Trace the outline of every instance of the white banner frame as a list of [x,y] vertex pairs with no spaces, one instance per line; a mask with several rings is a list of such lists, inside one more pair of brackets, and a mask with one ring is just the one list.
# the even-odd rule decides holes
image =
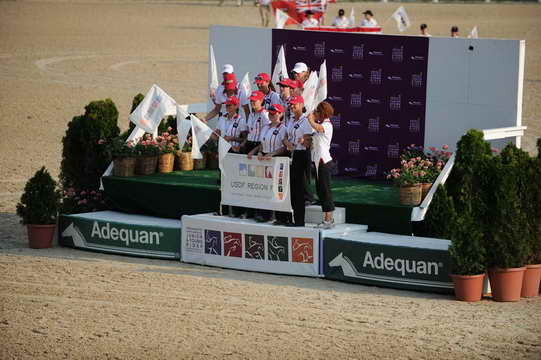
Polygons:
[[[289,183],[290,179],[289,169],[290,159],[287,157],[274,157],[269,160],[259,161],[255,155],[251,160],[246,155],[229,153],[224,157],[223,162],[224,170],[221,174],[221,204],[226,205],[287,212],[292,212],[290,187]],[[267,177],[271,169],[271,177]]]

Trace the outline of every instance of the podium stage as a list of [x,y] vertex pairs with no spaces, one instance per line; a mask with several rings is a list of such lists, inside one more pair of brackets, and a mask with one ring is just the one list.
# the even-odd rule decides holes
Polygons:
[[[168,218],[178,219],[183,215],[190,215],[217,211],[220,200],[220,192],[218,182],[218,171],[210,170],[180,171],[167,174],[157,174],[144,176],[124,177],[103,177],[104,191],[113,202],[114,207],[122,212]],[[346,209],[346,222],[352,224],[361,224],[368,225],[369,231],[375,231],[393,234],[412,234],[411,213],[413,207],[400,205],[399,200],[399,189],[385,182],[355,179],[333,178],[332,183],[333,194],[336,207],[342,207]],[[314,185],[312,180],[312,191]]]

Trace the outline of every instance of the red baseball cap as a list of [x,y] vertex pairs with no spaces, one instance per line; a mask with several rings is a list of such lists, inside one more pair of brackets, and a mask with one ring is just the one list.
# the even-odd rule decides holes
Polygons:
[[278,82],[278,85],[286,87],[295,88],[297,87],[297,85],[296,81],[292,80],[288,78],[285,78]]
[[294,95],[296,96],[292,96],[289,100],[289,104],[293,104],[304,103],[304,101],[303,97],[299,95]]
[[236,76],[234,73],[230,74],[226,74],[228,73],[224,74],[224,79],[223,84],[225,89],[228,90],[234,89],[237,87],[237,83]]
[[285,110],[282,105],[278,104],[273,104],[268,108],[268,112],[271,114],[282,113],[284,113]]
[[255,83],[258,84],[256,83],[266,82],[270,82],[271,80],[270,75],[266,73],[259,73],[255,78]]
[[232,96],[228,98],[225,103],[227,105],[233,105],[238,106],[240,105],[240,101],[236,96]]
[[249,99],[255,101],[259,100],[263,100],[265,96],[262,91],[253,91]]

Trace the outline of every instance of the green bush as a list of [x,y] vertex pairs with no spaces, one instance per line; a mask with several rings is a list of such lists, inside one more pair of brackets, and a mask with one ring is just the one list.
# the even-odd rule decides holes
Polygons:
[[62,141],[63,147],[60,179],[65,188],[72,187],[79,189],[98,189],[100,178],[111,160],[107,154],[105,146],[101,142],[106,142],[118,135],[120,131],[117,125],[118,113],[116,106],[111,99],[90,102],[86,107],[84,115],[76,116],[68,123],[68,128]]
[[57,215],[60,205],[61,194],[57,188],[57,184],[53,179],[45,167],[40,168],[33,177],[29,179],[25,186],[24,192],[19,203],[16,206],[17,213],[21,218],[21,224],[32,224],[47,225],[56,223]]
[[445,239],[451,239],[457,218],[457,214],[454,207],[454,203],[452,197],[448,195],[445,185],[440,185],[436,191],[425,218],[425,228],[429,236]]

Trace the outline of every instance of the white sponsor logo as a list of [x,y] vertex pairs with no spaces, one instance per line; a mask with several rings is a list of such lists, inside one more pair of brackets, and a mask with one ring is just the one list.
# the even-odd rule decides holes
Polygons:
[[360,73],[352,73],[348,74],[348,77],[354,79],[362,79],[363,77],[364,76]]
[[118,241],[124,242],[127,247],[130,243],[153,244],[160,245],[160,238],[164,236],[163,232],[139,230],[135,229],[128,229],[112,226],[109,222],[100,227],[99,222],[94,221],[92,229],[91,237],[94,238],[96,237],[100,239]]
[[344,169],[346,173],[347,172],[357,172],[358,170],[358,168],[348,167]]
[[366,151],[379,151],[379,148],[375,146],[365,146],[364,149]]
[[327,100],[336,101],[343,101],[343,98],[339,96],[331,96],[327,98],[329,99]]
[[400,273],[403,278],[407,274],[416,274],[439,275],[439,268],[443,266],[443,265],[436,262],[404,259],[398,258],[394,259],[386,256],[383,252],[377,256],[373,257],[370,251],[366,251],[363,263],[364,268],[368,267],[379,270],[394,271]]
[[386,124],[385,127],[387,128],[396,129],[400,129],[400,125],[395,123],[396,124]]
[[410,56],[411,60],[417,61],[421,61],[425,59],[425,57],[423,56],[411,56],[411,58]]
[[348,121],[346,122],[348,125],[355,126],[360,126],[361,124],[361,122],[359,121]]
[[339,54],[343,54],[344,52],[344,50],[342,49],[337,48],[335,49],[331,49],[330,52],[332,53]]
[[402,79],[402,77],[398,76],[388,76],[387,79],[393,81],[401,81]]
[[366,100],[367,103],[374,104],[381,104],[381,100],[373,98],[370,98]]
[[306,51],[306,47],[304,46],[293,46],[292,49],[296,51]]
[[408,104],[414,106],[422,106],[422,102],[420,101],[409,101]]
[[384,52],[382,51],[369,51],[368,54],[372,56],[383,56],[384,54]]

